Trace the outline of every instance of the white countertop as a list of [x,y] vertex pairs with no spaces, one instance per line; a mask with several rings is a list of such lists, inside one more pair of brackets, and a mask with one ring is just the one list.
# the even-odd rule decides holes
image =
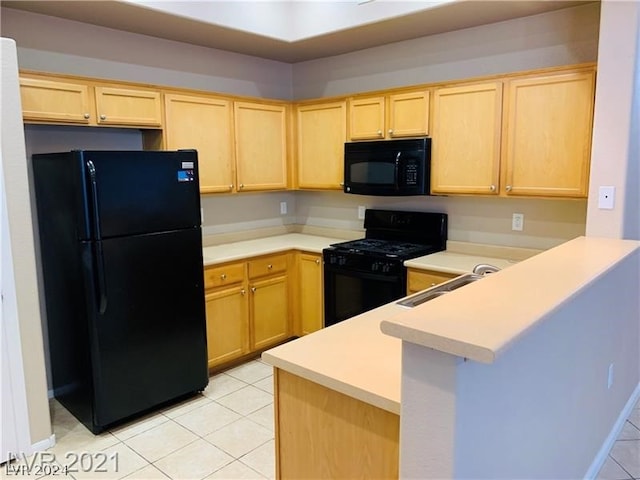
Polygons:
[[211,246],[203,247],[203,260],[205,266],[210,265],[243,259],[255,256],[276,253],[295,249],[317,253],[321,253],[323,248],[327,247],[331,244],[346,241],[342,239],[295,233],[287,234]]
[[404,265],[411,268],[426,269],[459,275],[471,272],[475,266],[481,263],[488,264],[504,269],[517,263],[515,260],[477,255],[472,255],[443,251],[428,255],[405,261]]
[[[411,309],[400,306],[393,302],[322,330],[264,352],[262,358],[269,364],[393,413],[400,413],[401,339],[455,355],[488,364],[544,319],[548,313],[566,301],[621,259],[640,247],[640,242],[581,237],[516,264],[508,261],[509,268],[490,275],[477,282]],[[405,263],[409,266],[459,273],[466,267],[472,268],[478,263],[492,263],[503,267],[498,258],[441,252]]]
[[544,320],[546,315],[559,307],[619,261],[640,247],[639,241],[584,237],[579,237],[469,285],[437,298],[382,321],[381,328],[384,333],[433,349],[485,363],[491,363],[505,350]]
[[[382,321],[405,312],[405,308],[393,302],[311,334],[264,352],[262,357],[265,362],[319,384],[396,414],[400,412],[401,340],[381,333],[380,325]],[[503,268],[513,265],[513,261],[495,257],[448,252],[440,252],[404,262],[409,267],[459,274],[471,272],[474,266],[480,263],[487,263]],[[283,244],[294,245],[299,236],[286,240]],[[269,245],[278,243],[278,238],[274,236]],[[323,239],[317,239],[318,252]],[[250,245],[253,241],[240,243]],[[262,253],[271,253],[262,249]]]

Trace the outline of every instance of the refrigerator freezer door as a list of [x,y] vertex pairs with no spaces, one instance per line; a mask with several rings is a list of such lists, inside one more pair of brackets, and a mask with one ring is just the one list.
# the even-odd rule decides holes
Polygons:
[[[95,409],[94,414],[94,431],[100,431],[104,426],[186,394],[204,389],[208,382],[206,334],[200,228],[157,234],[147,234],[103,240],[104,290],[104,313],[100,314],[100,302],[97,297],[91,320],[91,340],[94,344],[91,350],[93,368]],[[88,269],[86,275],[99,275],[96,271]]]
[[93,225],[92,237],[96,238],[96,228],[99,228],[101,237],[106,238],[146,233],[176,230],[200,225],[200,203],[197,161],[197,153],[192,150],[175,152],[143,151],[83,151],[77,152],[80,167],[84,172],[86,208],[88,217]]

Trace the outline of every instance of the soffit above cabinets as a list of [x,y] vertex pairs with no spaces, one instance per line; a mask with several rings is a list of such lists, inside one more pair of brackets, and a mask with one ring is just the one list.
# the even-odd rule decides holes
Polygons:
[[[3,6],[166,39],[290,63],[312,60],[405,40],[583,5],[593,1],[463,0],[451,1],[397,2],[399,13],[394,15],[389,2],[379,0],[366,3],[355,0],[348,2],[290,2],[287,10],[285,2],[165,2],[154,2],[138,0],[122,1],[77,1],[7,0],[2,2]],[[270,7],[276,26],[282,27],[280,36],[274,34],[279,29],[266,24],[264,20],[248,19],[248,12],[263,12]],[[309,14],[311,8],[325,8],[332,11],[336,29],[331,32],[330,17]],[[245,19],[232,26],[234,8],[243,13]],[[198,19],[198,9],[208,8],[203,15]],[[365,9],[379,9],[367,15]],[[185,9],[182,14],[178,14],[181,4]],[[416,10],[416,5],[422,4],[426,7]],[[344,17],[339,13],[344,9]]]

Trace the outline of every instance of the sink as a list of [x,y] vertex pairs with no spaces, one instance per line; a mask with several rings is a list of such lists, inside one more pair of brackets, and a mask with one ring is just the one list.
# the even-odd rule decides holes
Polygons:
[[412,295],[401,300],[395,303],[402,306],[412,308],[433,299],[455,290],[459,288],[484,278],[484,276],[479,274],[469,273],[470,274],[465,274],[421,292]]

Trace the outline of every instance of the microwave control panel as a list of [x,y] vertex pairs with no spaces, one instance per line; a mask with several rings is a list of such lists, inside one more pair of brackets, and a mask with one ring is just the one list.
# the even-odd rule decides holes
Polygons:
[[417,185],[418,181],[418,177],[419,169],[417,163],[411,162],[406,164],[404,179],[406,185]]

